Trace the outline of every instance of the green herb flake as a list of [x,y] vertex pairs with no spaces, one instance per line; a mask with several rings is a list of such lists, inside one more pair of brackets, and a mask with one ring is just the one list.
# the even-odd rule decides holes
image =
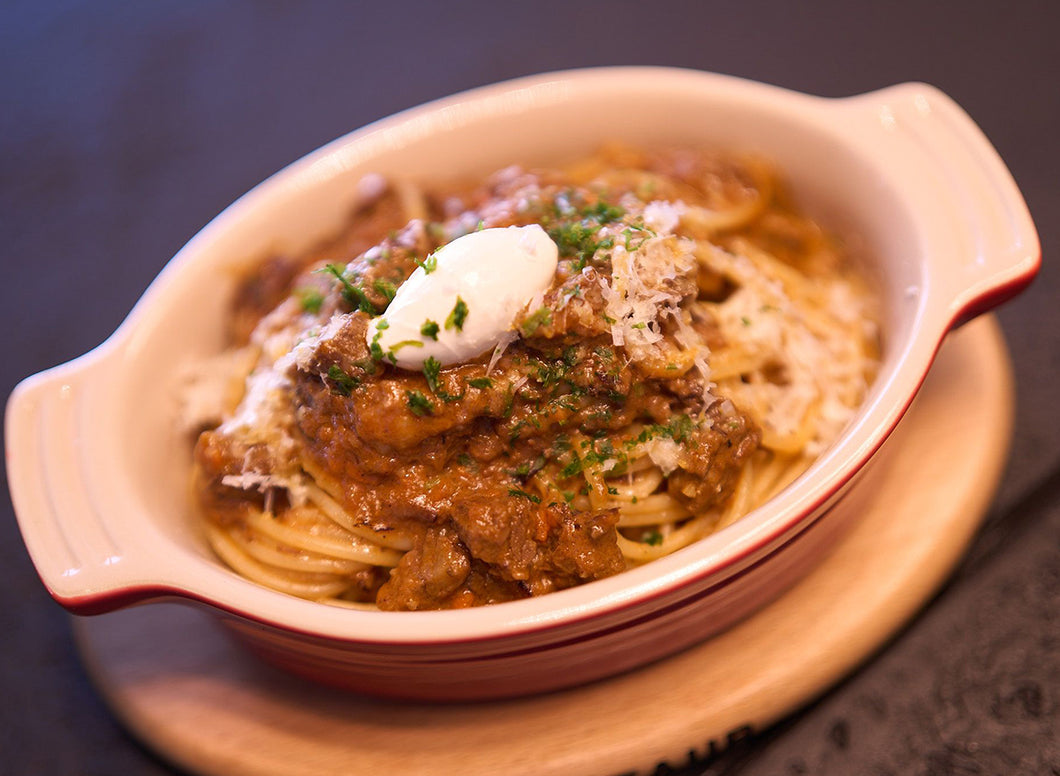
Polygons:
[[535,504],[540,504],[541,500],[540,497],[522,490],[513,488],[508,490],[509,496],[526,499]]
[[339,395],[348,396],[352,390],[359,385],[359,381],[345,372],[342,368],[337,365],[332,365],[327,372],[327,377],[331,382],[333,391]]
[[542,327],[546,327],[550,325],[552,321],[552,314],[549,308],[542,306],[524,320],[520,325],[520,331],[524,337],[530,337]]
[[521,463],[515,470],[508,472],[512,477],[524,482],[546,466],[547,460],[544,455],[539,455],[533,461]]
[[382,361],[385,356],[385,354],[381,346],[378,341],[378,334],[369,345],[369,351],[373,362],[377,362]]
[[692,417],[686,414],[675,415],[667,424],[655,424],[645,427],[638,436],[627,440],[625,444],[628,449],[658,437],[667,437],[680,444],[684,444],[690,440],[697,424]]
[[406,394],[408,406],[413,414],[419,417],[433,414],[434,406],[432,402],[424,396],[421,392],[407,389]]
[[643,539],[644,543],[654,546],[658,546],[662,544],[663,540],[662,534],[657,530],[646,534]]
[[441,368],[440,362],[431,355],[423,362],[423,372],[429,388],[434,393],[438,394],[438,379]]
[[378,278],[373,281],[373,288],[380,294],[385,297],[388,303],[393,300],[397,292],[397,289],[394,284],[387,280],[382,278]]
[[502,417],[509,418],[513,410],[515,394],[514,385],[509,384],[506,391],[504,405],[502,409]]
[[467,380],[467,383],[474,388],[485,389],[492,387],[493,381],[487,377],[483,377],[481,378],[472,378]]
[[423,372],[428,385],[432,393],[445,402],[452,402],[463,398],[464,394],[454,395],[450,394],[443,389],[439,382],[439,377],[441,369],[441,363],[431,355],[423,362]]
[[607,223],[620,220],[625,214],[625,210],[620,206],[609,203],[602,199],[591,205],[582,209],[581,214],[584,218],[591,219],[601,223]]
[[446,330],[454,328],[461,332],[469,311],[467,305],[461,297],[457,296],[455,305],[446,320],[444,326]]
[[295,294],[303,311],[308,313],[315,314],[319,312],[324,301],[324,297],[317,288],[307,287],[296,289]]
[[422,268],[425,274],[430,274],[437,269],[437,255],[433,252],[424,259],[425,260],[414,259],[415,263],[421,268]]
[[565,478],[569,478],[574,476],[581,472],[583,467],[582,461],[576,453],[572,452],[570,461],[561,471],[561,477]]
[[394,344],[390,350],[391,354],[395,353],[399,350],[405,347],[415,347],[420,348],[424,347],[424,343],[418,340],[408,339],[410,340],[403,340]]
[[438,337],[438,333],[440,328],[438,323],[427,318],[420,328],[421,335],[432,340],[437,341]]
[[548,230],[548,235],[556,244],[562,257],[573,259],[573,267],[576,272],[584,268],[597,249],[596,233],[599,229],[599,225],[587,226],[578,223],[555,226]]
[[685,414],[681,414],[671,419],[667,426],[667,435],[678,443],[683,443],[689,439],[695,427],[695,423],[689,415]]
[[371,315],[376,315],[378,311],[362,289],[350,282],[345,273],[345,268],[335,264],[328,264],[319,271],[330,274],[340,283],[342,296],[353,307]]

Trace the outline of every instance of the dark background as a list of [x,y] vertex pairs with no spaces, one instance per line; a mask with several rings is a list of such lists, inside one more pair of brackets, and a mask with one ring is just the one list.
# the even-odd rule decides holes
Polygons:
[[[1043,272],[1031,289],[999,314],[1015,360],[1019,406],[1011,464],[984,527],[951,581],[914,621],[850,678],[811,706],[711,763],[692,765],[686,774],[1060,774],[1060,367],[1060,282],[1053,249],[1060,238],[1060,86],[1060,2],[784,2],[441,2],[316,3],[6,1],[0,7],[0,349],[0,394],[6,396],[20,378],[88,351],[108,336],[169,257],[218,211],[267,175],[330,139],[400,109],[470,87],[545,70],[605,64],[665,64],[729,73],[826,96],[849,95],[908,80],[928,81],[952,95],[980,124],[1014,172],[1040,230],[1044,252]],[[4,487],[0,499],[0,774],[169,774],[173,772],[120,729],[88,684],[72,644],[69,619],[41,588],[21,543]]]

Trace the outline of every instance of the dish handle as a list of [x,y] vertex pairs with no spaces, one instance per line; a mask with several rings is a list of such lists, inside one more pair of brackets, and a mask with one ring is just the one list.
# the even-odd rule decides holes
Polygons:
[[934,273],[929,293],[937,292],[949,327],[957,326],[1017,295],[1031,282],[1041,266],[1040,240],[1025,202],[1011,174],[992,144],[971,117],[947,95],[928,84],[906,83],[849,100],[868,118],[872,131],[862,133],[861,141],[886,157],[896,186],[927,226],[926,236]]
[[115,504],[125,496],[96,475],[116,453],[98,433],[99,425],[114,421],[114,369],[122,354],[112,341],[77,359],[31,377],[18,384],[7,404],[5,418],[6,465],[12,500],[23,537],[38,574],[53,597],[66,608],[78,613],[94,613],[115,609],[135,601],[164,594],[164,586],[144,580],[159,579],[157,561],[138,549],[134,557],[125,551],[131,543],[120,525],[107,517],[119,511]]

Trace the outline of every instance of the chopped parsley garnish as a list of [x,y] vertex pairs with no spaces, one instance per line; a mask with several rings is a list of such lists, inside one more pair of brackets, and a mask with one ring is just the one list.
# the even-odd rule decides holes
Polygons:
[[376,315],[378,311],[366,295],[363,289],[353,284],[345,275],[345,268],[335,264],[328,264],[319,271],[331,274],[339,281],[343,298],[353,307],[371,315]]
[[697,425],[690,415],[685,414],[676,415],[666,424],[655,424],[645,427],[638,436],[627,441],[627,446],[631,447],[648,441],[654,438],[661,437],[668,438],[679,444],[687,442],[691,437]]
[[521,429],[528,425],[528,420],[519,420],[509,431],[508,436],[509,442],[513,442],[517,440],[521,434]]
[[[654,236],[655,233],[651,230],[641,226],[634,226],[625,228],[622,233],[624,237],[624,247],[627,252],[631,252],[640,248],[650,237]],[[634,244],[634,240],[640,240]]]
[[671,419],[665,427],[664,433],[676,442],[682,443],[688,440],[692,434],[695,428],[695,424],[691,416],[684,414],[680,414]]
[[541,500],[540,497],[522,490],[513,488],[508,490],[509,496],[522,498],[526,499],[535,504],[540,504]]
[[468,314],[469,310],[467,305],[461,297],[457,296],[455,305],[446,320],[444,325],[446,329],[456,328],[458,331],[462,331],[464,323]]
[[558,222],[547,230],[550,237],[556,244],[562,257],[573,259],[573,267],[576,272],[582,270],[597,251],[614,247],[614,239],[610,237],[598,238],[598,233],[604,224],[619,221],[625,214],[624,208],[601,200],[575,209],[568,199],[574,193],[557,197],[554,207],[554,212]]
[[593,441],[583,452],[580,465],[601,466],[610,474],[617,475],[625,472],[629,462],[628,454],[621,450],[616,450],[611,439],[604,438]]
[[458,400],[463,397],[463,394],[457,395],[451,395],[441,388],[438,380],[441,368],[440,362],[431,355],[423,362],[423,372],[429,388],[439,398],[446,402],[450,402]]
[[422,268],[425,274],[430,274],[437,269],[437,258],[436,254],[432,253],[423,260],[415,259],[414,260],[417,265]]
[[663,537],[659,531],[655,530],[645,535],[643,541],[648,544],[654,546],[662,545]]
[[429,387],[433,392],[437,392],[437,382],[441,367],[440,362],[432,356],[428,356],[423,363],[423,372]]
[[547,307],[542,306],[524,320],[520,326],[520,331],[524,337],[530,337],[539,329],[544,326],[546,327],[550,325],[552,321],[552,311]]
[[595,238],[600,226],[585,226],[580,223],[574,223],[554,227],[548,230],[548,235],[556,244],[561,256],[574,259],[574,267],[577,272],[583,269],[596,251],[598,244]]
[[359,381],[345,372],[340,366],[334,364],[328,369],[327,376],[332,384],[332,389],[334,392],[344,396],[348,396],[352,390],[359,385]]
[[481,378],[472,378],[467,380],[467,383],[474,388],[484,389],[492,387],[493,381],[487,377],[483,377]]
[[404,340],[394,344],[386,353],[386,357],[393,363],[397,364],[397,358],[396,353],[401,349],[405,347],[416,347],[420,348],[424,347],[424,343],[418,340],[411,340]]
[[295,294],[297,297],[303,311],[314,314],[319,312],[322,306],[325,297],[316,289],[311,287],[304,287],[296,290]]
[[594,220],[601,224],[620,220],[625,214],[625,210],[621,206],[609,203],[602,199],[593,204],[581,209],[580,214],[586,219]]
[[408,406],[413,414],[420,417],[433,414],[434,404],[420,392],[412,390],[407,390],[406,394]]
[[369,349],[372,361],[377,362],[381,361],[386,356],[378,340],[381,335],[377,333],[373,338],[369,345]]
[[380,294],[385,297],[388,303],[393,300],[397,292],[397,289],[394,284],[387,280],[382,278],[378,278],[373,281],[373,288]]
[[525,462],[509,472],[512,477],[516,479],[524,482],[543,468],[547,464],[547,460],[544,455],[539,455],[531,462]]
[[427,318],[420,328],[421,335],[437,342],[438,334],[440,328],[438,323]]
[[582,462],[576,453],[572,451],[571,454],[571,460],[563,469],[560,473],[562,477],[567,478],[572,477],[581,472],[582,468]]

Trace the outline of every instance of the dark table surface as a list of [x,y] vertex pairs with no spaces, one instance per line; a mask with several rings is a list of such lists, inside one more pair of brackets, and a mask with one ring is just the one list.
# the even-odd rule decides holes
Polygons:
[[[950,94],[978,121],[1012,169],[1038,225],[1044,248],[1044,267],[1034,286],[998,314],[1011,348],[1019,392],[1011,462],[984,525],[954,576],[920,614],[854,674],[817,701],[713,762],[691,765],[682,774],[1060,774],[1060,274],[1053,252],[1060,239],[1060,34],[1060,5],[1052,0],[1000,3],[712,2],[443,2],[311,3],[6,1],[0,8],[0,327],[4,334],[0,394],[7,395],[19,379],[88,351],[111,333],[167,259],[213,215],[265,176],[331,138],[397,110],[466,88],[533,72],[603,64],[666,64],[728,73],[828,96],[844,96],[908,80],[928,81]],[[78,660],[67,615],[47,596],[27,559],[4,487],[0,514],[0,774],[161,774],[173,771],[124,732],[93,691]]]

